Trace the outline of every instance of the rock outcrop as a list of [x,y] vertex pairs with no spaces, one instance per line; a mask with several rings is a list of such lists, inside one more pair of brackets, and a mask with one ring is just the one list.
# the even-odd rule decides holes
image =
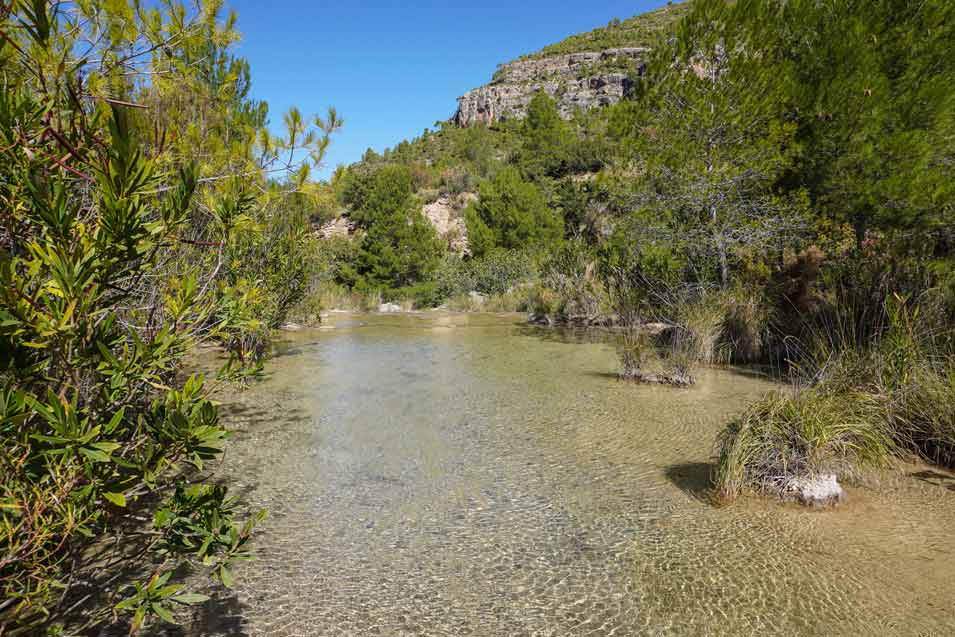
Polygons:
[[491,83],[467,92],[458,99],[458,109],[452,120],[458,126],[466,127],[479,122],[488,123],[512,118],[523,119],[527,107],[534,94],[541,89],[556,100],[562,116],[568,118],[578,109],[586,109],[618,103],[631,90],[634,78],[642,73],[649,49],[645,47],[629,47],[514,61],[500,67]]
[[453,252],[463,254],[468,252],[468,242],[466,225],[463,218],[463,209],[478,196],[473,193],[462,193],[456,196],[444,194],[431,203],[423,205],[422,212],[426,219],[430,222],[437,232],[447,243],[449,249]]
[[350,238],[358,231],[357,224],[344,214],[331,220],[319,227],[317,231],[318,236],[323,239],[344,238]]

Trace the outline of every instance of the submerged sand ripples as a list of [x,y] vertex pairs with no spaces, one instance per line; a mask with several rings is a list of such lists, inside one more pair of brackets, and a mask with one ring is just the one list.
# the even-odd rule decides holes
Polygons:
[[271,379],[229,399],[225,417],[238,429],[222,471],[249,503],[272,511],[258,542],[258,559],[240,567],[237,589],[202,607],[187,632],[197,635],[542,635],[727,634],[948,634],[955,631],[955,605],[944,587],[955,574],[955,493],[925,480],[900,479],[879,493],[852,489],[848,506],[837,512],[808,512],[789,506],[748,500],[729,508],[713,508],[705,491],[713,440],[724,419],[770,387],[768,381],[728,371],[706,371],[698,388],[640,387],[616,380],[613,348],[594,339],[562,338],[521,328],[513,318],[442,316],[341,317],[336,329],[294,333],[287,354],[274,360]]

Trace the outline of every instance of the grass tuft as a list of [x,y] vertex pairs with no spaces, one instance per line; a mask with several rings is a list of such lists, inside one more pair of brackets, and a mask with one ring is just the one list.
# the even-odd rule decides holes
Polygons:
[[830,393],[817,389],[773,393],[751,407],[724,430],[718,442],[719,456],[715,478],[717,496],[724,501],[731,501],[747,490],[778,494],[782,485],[794,476],[810,476],[830,473],[845,477],[859,477],[862,469],[888,467],[898,454],[897,443],[884,420],[879,402],[866,393]]

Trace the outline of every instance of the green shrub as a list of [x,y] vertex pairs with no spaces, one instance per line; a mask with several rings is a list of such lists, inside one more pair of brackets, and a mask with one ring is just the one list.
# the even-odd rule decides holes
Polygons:
[[[129,539],[135,550],[133,563],[115,562],[108,573],[91,568],[89,542],[121,542],[124,515],[150,499],[159,501],[171,482],[182,486],[194,470],[219,455],[226,434],[200,377],[187,378],[181,389],[175,389],[178,364],[192,338],[220,308],[203,298],[193,274],[171,282],[161,303],[143,310],[130,307],[132,285],[160,266],[158,247],[183,228],[196,184],[195,170],[185,169],[164,198],[149,194],[157,185],[156,165],[145,158],[132,138],[123,113],[116,110],[102,160],[90,165],[93,182],[44,169],[21,153],[6,157],[2,196],[18,202],[17,221],[23,230],[0,263],[0,360],[3,382],[0,400],[0,586],[5,603],[0,608],[0,632],[35,634],[57,617],[58,600],[67,592],[111,593],[116,612],[130,612],[135,630],[154,616],[168,620],[170,605],[205,599],[181,593],[179,585],[153,586],[159,580],[165,583],[176,566],[189,561],[229,584],[229,563],[244,554],[252,523],[240,525],[223,499],[203,505],[211,518],[181,502],[178,515],[192,518],[193,537],[200,533],[231,536],[231,541],[176,543],[171,536],[179,526],[168,526],[158,517]],[[142,573],[136,568],[146,555],[155,560],[152,583],[127,591]],[[110,619],[113,608],[93,605],[82,618],[90,626]],[[36,107],[22,92],[5,104],[28,112]],[[165,320],[142,334],[137,327],[158,312]],[[240,322],[231,315],[221,330]],[[226,332],[232,336],[249,333],[240,328]],[[76,140],[76,144],[93,143],[88,137]]]
[[747,490],[777,493],[789,478],[811,475],[828,474],[851,477],[858,476],[867,467],[880,468],[888,466],[897,456],[899,451],[878,400],[865,392],[831,393],[821,389],[808,389],[789,394],[777,392],[751,406],[743,415],[731,422],[718,441],[719,452],[715,480],[718,496],[725,501],[732,500]]
[[436,307],[442,304],[446,298],[441,293],[440,288],[436,282],[432,281],[417,283],[415,285],[388,291],[383,295],[383,299],[387,301],[393,301],[410,300],[414,308],[419,309],[423,309]]
[[[790,371],[797,377],[791,394],[776,393],[755,404],[722,433],[715,485],[723,498],[732,499],[746,489],[771,491],[784,479],[827,472],[848,477],[859,476],[868,467],[878,467],[914,455],[945,466],[955,465],[955,361],[939,354],[933,345],[937,333],[926,329],[918,309],[909,308],[905,299],[895,295],[885,302],[886,328],[874,332],[865,343],[854,340],[857,334],[815,332],[814,342],[801,347],[801,363]],[[833,324],[843,325],[847,322],[837,318]]]
[[597,273],[596,258],[592,251],[579,240],[571,240],[556,249],[543,267],[542,280],[560,298],[556,311],[564,320],[589,324],[605,317],[610,313],[610,298],[605,286]]
[[532,280],[536,276],[537,268],[534,258],[526,252],[518,250],[495,250],[488,254],[470,261],[468,265],[473,283],[473,290],[489,295],[496,294],[504,294],[518,284]]
[[[92,0],[69,6],[39,1],[6,3],[0,11],[0,210],[0,503],[0,635],[99,634],[101,623],[118,622],[133,634],[155,620],[173,621],[172,609],[205,600],[172,579],[193,571],[232,585],[231,563],[247,556],[252,528],[262,517],[239,508],[223,487],[205,483],[209,462],[219,457],[227,434],[202,376],[182,374],[183,357],[196,343],[218,341],[233,355],[219,379],[257,372],[272,328],[304,297],[312,257],[307,202],[302,201],[310,164],[320,160],[338,120],[333,111],[313,129],[294,108],[287,115],[288,140],[267,134],[268,105],[249,99],[249,64],[230,54],[234,20],[223,16],[221,3],[161,4],[139,12],[132,3]],[[278,155],[305,158],[293,167],[277,167]]]
[[563,234],[563,222],[561,217],[549,207],[544,196],[537,186],[522,179],[518,171],[512,167],[505,167],[491,180],[482,184],[478,200],[469,205],[465,212],[469,243],[472,254],[479,258],[498,248],[532,250],[553,245],[559,241]]
[[537,270],[535,259],[526,252],[515,250],[495,250],[479,258],[463,259],[455,255],[448,255],[434,276],[438,295],[445,299],[459,296],[475,291],[485,295],[503,295],[516,286],[534,280]]

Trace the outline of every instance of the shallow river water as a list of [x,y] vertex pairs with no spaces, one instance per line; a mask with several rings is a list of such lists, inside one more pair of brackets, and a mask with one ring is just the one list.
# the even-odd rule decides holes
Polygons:
[[266,380],[230,398],[223,406],[226,422],[236,430],[219,473],[247,503],[271,511],[256,542],[257,559],[238,566],[236,589],[204,605],[187,631],[193,635],[631,635],[680,634],[951,635],[955,627],[955,480],[916,467],[886,479],[879,489],[849,488],[849,502],[837,511],[813,511],[751,498],[720,509],[707,502],[706,488],[715,437],[724,421],[773,385],[752,373],[707,369],[694,389],[641,386],[617,380],[615,350],[598,338],[581,338],[527,328],[514,316],[430,314],[389,316],[333,315],[326,328],[286,334]]

